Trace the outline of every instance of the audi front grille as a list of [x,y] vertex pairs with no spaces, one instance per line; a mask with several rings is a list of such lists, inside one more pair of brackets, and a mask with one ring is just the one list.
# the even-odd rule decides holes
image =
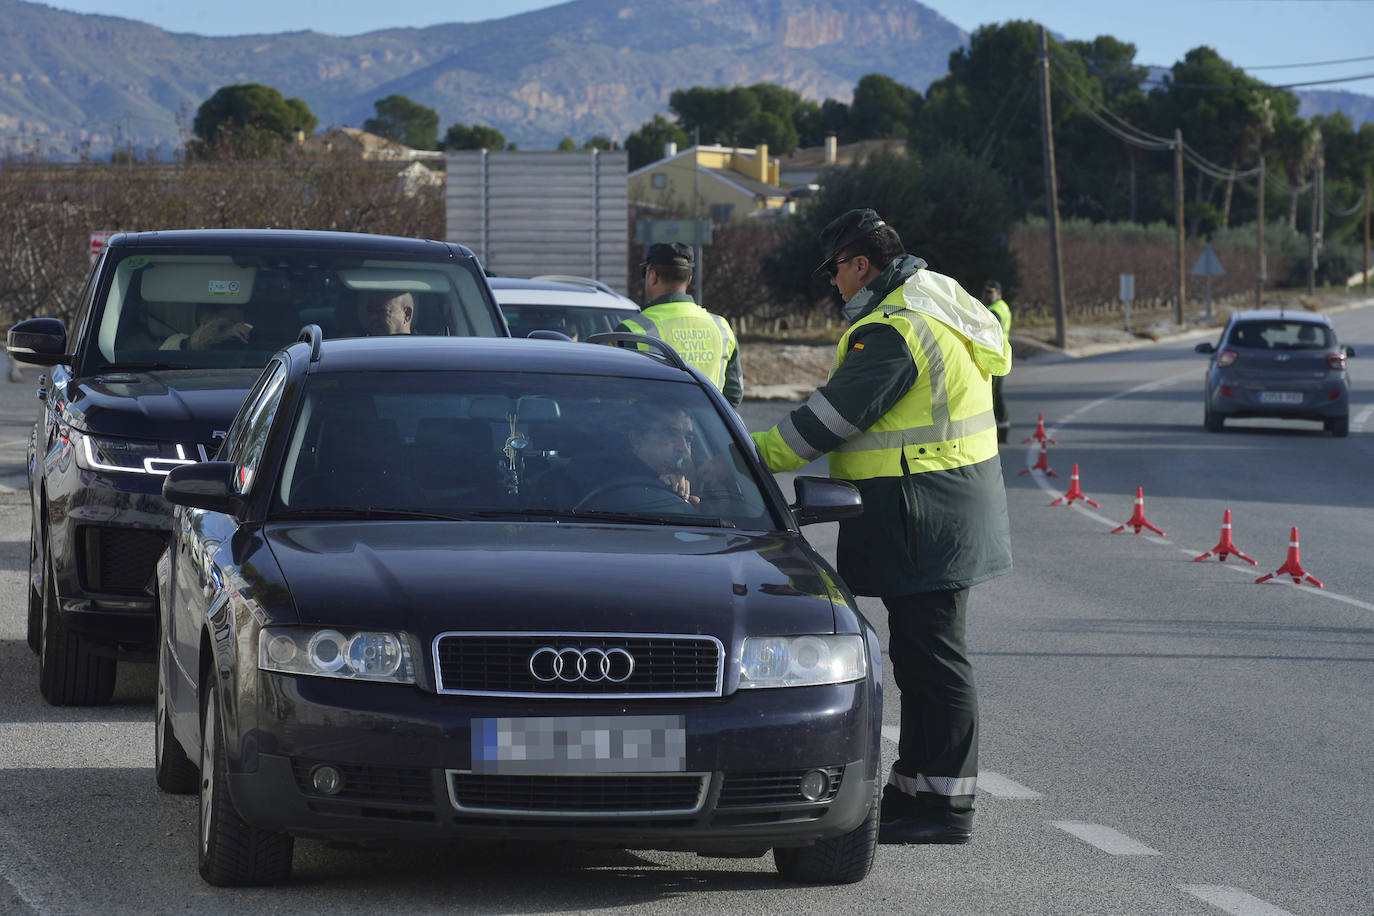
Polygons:
[[450,694],[515,697],[542,696],[580,698],[717,697],[722,693],[724,646],[712,636],[664,634],[482,632],[447,632],[435,637],[433,648],[438,692]]

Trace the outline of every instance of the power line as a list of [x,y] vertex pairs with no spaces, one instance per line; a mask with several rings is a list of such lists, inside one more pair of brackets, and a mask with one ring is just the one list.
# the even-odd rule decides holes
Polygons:
[[1277,85],[1266,84],[1258,86],[1184,83],[1176,82],[1166,77],[1145,79],[1141,83],[1179,88],[1208,91],[1262,91],[1283,90],[1311,86],[1350,82],[1374,78],[1374,72],[1324,80],[1317,80]]

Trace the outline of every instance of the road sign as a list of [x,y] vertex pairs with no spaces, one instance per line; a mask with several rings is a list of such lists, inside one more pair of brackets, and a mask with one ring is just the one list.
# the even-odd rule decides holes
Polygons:
[[114,235],[118,233],[118,230],[91,231],[90,236],[89,254],[92,265],[98,260],[103,249],[110,238]]
[[711,243],[712,226],[710,220],[637,220],[636,225],[636,243],[647,245],[663,242],[681,242],[692,245],[707,245]]
[[1134,297],[1134,274],[1120,274],[1119,279],[1119,299],[1124,303],[1124,313],[1123,324],[1126,331],[1130,332],[1130,304]]
[[1220,276],[1226,273],[1209,242],[1205,247],[1202,253],[1191,271],[1191,275]]

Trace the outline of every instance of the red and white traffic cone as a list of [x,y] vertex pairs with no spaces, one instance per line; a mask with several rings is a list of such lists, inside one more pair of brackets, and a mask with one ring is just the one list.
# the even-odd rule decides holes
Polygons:
[[1072,467],[1070,486],[1066,493],[1052,502],[1051,506],[1057,505],[1062,502],[1070,506],[1075,499],[1081,499],[1096,508],[1100,508],[1100,505],[1085,495],[1080,488],[1078,467],[1075,463]]
[[1290,541],[1285,561],[1275,572],[1259,577],[1254,581],[1258,584],[1275,577],[1285,575],[1291,576],[1294,584],[1298,584],[1305,580],[1310,582],[1319,588],[1324,588],[1322,583],[1303,568],[1300,559],[1298,529],[1295,525],[1291,530]]
[[1057,473],[1050,468],[1047,463],[1047,449],[1045,444],[1042,440],[1040,456],[1034,464],[1028,468],[1018,471],[1018,476],[1023,475],[1035,470],[1041,470],[1045,472],[1047,476],[1054,477],[1058,477]]
[[1110,533],[1118,533],[1129,527],[1133,528],[1135,534],[1139,534],[1142,528],[1147,528],[1161,536],[1165,536],[1164,532],[1146,520],[1143,510],[1143,488],[1138,486],[1134,502],[1133,513],[1128,521],[1114,529]]
[[1225,561],[1228,555],[1234,555],[1254,566],[1258,562],[1241,552],[1235,545],[1232,539],[1232,526],[1230,509],[1225,509],[1219,542],[1213,549],[1202,555],[1194,558],[1194,562],[1201,561],[1215,555],[1219,561]]
[[1056,440],[1049,438],[1045,431],[1042,412],[1037,415],[1037,427],[1032,436],[1022,440],[1022,444],[1027,444],[1033,440],[1038,441],[1044,446],[1045,443],[1054,444],[1058,444]]

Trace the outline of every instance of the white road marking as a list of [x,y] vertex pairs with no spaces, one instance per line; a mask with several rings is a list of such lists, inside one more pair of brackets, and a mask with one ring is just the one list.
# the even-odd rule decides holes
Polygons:
[[1363,429],[1370,419],[1371,415],[1374,415],[1374,404],[1365,408],[1358,413],[1351,424],[1353,429],[1357,431]]
[[[979,771],[977,785],[978,791],[998,798],[1011,799],[1040,799],[1043,795],[1000,774],[989,771]],[[898,743],[901,729],[896,726],[882,726],[882,737],[894,744]]]
[[1233,916],[1295,916],[1292,913],[1253,896],[1235,887],[1211,885],[1178,885],[1182,890]]
[[1068,821],[1050,821],[1051,825],[1068,833],[1111,855],[1161,855],[1158,851],[1110,827],[1091,823]]
[[151,768],[154,727],[151,721],[137,723],[119,722],[16,722],[0,724],[0,769]]
[[30,850],[30,846],[17,831],[6,825],[0,823],[0,880],[8,883],[28,906],[37,913],[62,913],[91,912],[101,909],[68,890],[60,881],[55,880],[51,866],[44,862]]
[[1011,799],[1036,799],[1043,798],[1042,794],[1020,784],[998,773],[989,771],[979,771],[978,776],[977,788],[980,793],[986,793],[996,798]]
[[[1196,379],[1196,371],[1192,370],[1129,388],[1080,406],[1052,424],[1047,423],[1045,430],[1048,438],[1056,438],[1055,433],[1081,415],[1113,400],[1140,392],[1166,387],[1180,381]],[[1303,589],[1305,593],[1342,603],[1374,613],[1374,604],[1333,591],[1329,588],[1317,589],[1311,586],[1275,578],[1268,583]],[[1057,498],[1063,495],[1069,485],[1066,478],[1050,478],[1045,474],[1032,471],[1030,475],[1044,492]],[[1196,557],[1208,551],[1211,547],[1197,549],[1179,545],[1165,537],[1140,535],[1143,540],[1174,547],[1184,554]],[[1070,507],[1085,516],[1113,528],[1120,524],[1094,511],[1076,500]],[[1217,564],[1253,578],[1272,570],[1266,569],[1261,572],[1252,572],[1265,566],[1252,567],[1239,561],[1229,562]],[[1039,449],[1038,443],[1026,448],[1026,468],[1031,468],[1038,459]],[[1086,495],[1097,500],[1090,486],[1083,483],[1080,470],[1080,486]],[[1374,407],[1363,410],[1355,422],[1357,426],[1362,424]]]

